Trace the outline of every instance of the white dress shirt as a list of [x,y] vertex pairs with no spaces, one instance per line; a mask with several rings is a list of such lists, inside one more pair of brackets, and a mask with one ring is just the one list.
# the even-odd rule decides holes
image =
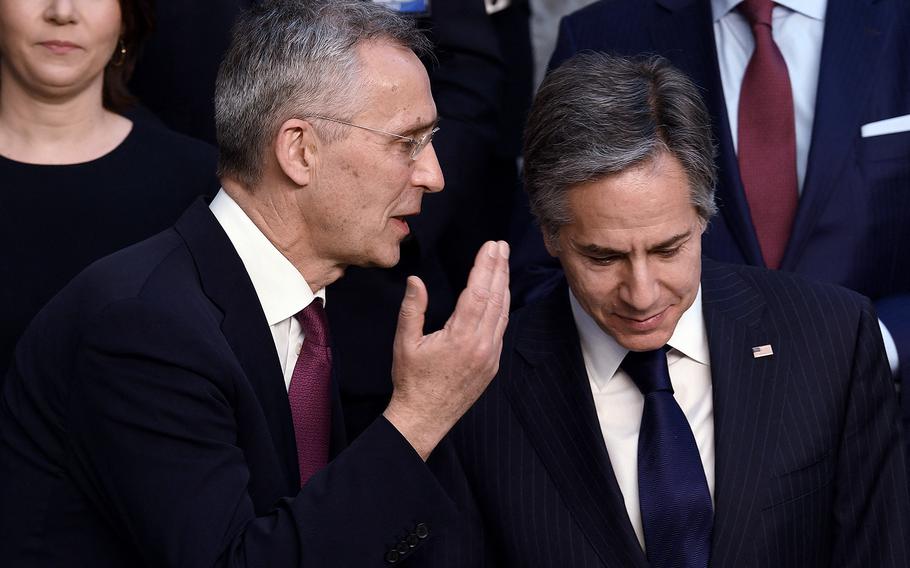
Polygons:
[[325,301],[325,288],[321,289],[314,294],[302,275],[286,257],[275,247],[231,197],[222,188],[211,203],[210,209],[226,233],[238,254],[252,282],[273,338],[287,389],[304,339],[303,330],[294,316],[318,297]]
[[[806,173],[813,123],[827,0],[776,0],[772,15],[772,36],[787,64],[794,104],[798,187],[801,193]],[[754,38],[747,19],[736,9],[741,0],[712,0],[713,26],[718,57],[718,61],[734,148],[738,149],[738,115],[740,91],[746,68],[754,50]]]
[[[580,339],[581,347],[599,422],[612,467],[632,525],[643,550],[644,540],[639,500],[637,461],[639,431],[645,398],[627,373],[618,369],[628,350],[622,347],[595,322],[580,306],[574,295],[570,292],[570,302]],[[695,437],[713,503],[715,476],[714,472],[715,456],[712,386],[708,342],[702,313],[701,288],[690,307],[681,317],[669,342],[668,363],[675,398],[686,417]]]

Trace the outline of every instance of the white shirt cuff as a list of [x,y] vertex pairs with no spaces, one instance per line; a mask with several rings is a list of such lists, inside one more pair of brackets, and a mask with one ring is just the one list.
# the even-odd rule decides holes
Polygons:
[[896,344],[893,338],[884,323],[879,319],[878,321],[884,343],[885,349],[890,367],[893,376],[897,376],[899,369],[899,358]]

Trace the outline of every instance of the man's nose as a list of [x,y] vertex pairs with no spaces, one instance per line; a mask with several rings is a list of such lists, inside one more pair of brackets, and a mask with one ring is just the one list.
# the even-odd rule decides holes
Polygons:
[[444,177],[432,141],[418,154],[415,161],[415,166],[412,175],[412,182],[414,186],[422,187],[428,192],[433,193],[441,191],[445,184]]
[[630,262],[620,290],[620,299],[626,304],[641,315],[655,315],[648,312],[657,304],[660,297],[660,287],[654,268],[649,263],[647,259],[634,259]]

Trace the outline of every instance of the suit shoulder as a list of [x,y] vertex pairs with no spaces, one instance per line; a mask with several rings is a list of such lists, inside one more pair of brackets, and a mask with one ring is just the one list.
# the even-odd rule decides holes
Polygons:
[[39,311],[24,333],[16,349],[15,364],[20,375],[34,381],[45,380],[58,385],[47,392],[65,392],[70,369],[87,338],[102,329],[107,329],[113,337],[166,329],[162,322],[176,322],[181,324],[166,331],[171,334],[200,322],[211,321],[217,316],[201,291],[193,261],[181,237],[171,229],[96,261],[82,272]]
[[[176,305],[187,300],[199,286],[195,266],[183,240],[174,229],[168,229],[152,237],[96,261],[83,271],[50,302],[45,307],[36,319],[59,317],[61,313],[69,314],[70,319],[87,322],[111,305],[124,300],[133,299],[147,300],[160,304],[161,311],[167,311],[168,306]],[[158,301],[163,297],[171,298],[167,301]]]
[[712,278],[715,287],[726,278],[724,274],[734,274],[748,283],[774,311],[790,318],[811,318],[816,321],[843,321],[845,318],[853,322],[863,312],[874,313],[870,300],[856,292],[835,284],[811,280],[797,274],[743,265],[733,265],[711,262],[706,265],[703,280]]
[[560,327],[568,323],[574,324],[569,303],[568,286],[563,279],[554,289],[545,296],[522,307],[511,314],[506,332],[506,338],[512,338],[519,336],[534,335],[537,330],[546,335],[556,327]]

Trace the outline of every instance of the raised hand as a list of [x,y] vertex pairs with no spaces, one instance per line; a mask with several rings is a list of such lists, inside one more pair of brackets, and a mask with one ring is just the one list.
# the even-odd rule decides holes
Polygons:
[[384,415],[402,434],[425,460],[441,439],[482,393],[498,369],[503,336],[508,320],[510,298],[508,262],[509,250],[508,243],[488,241],[479,250],[466,287],[459,297],[455,310],[441,330],[428,335],[423,334],[424,317],[428,300],[427,291],[422,281],[414,276],[409,277],[405,297],[402,303],[393,350],[392,376],[394,391]]

